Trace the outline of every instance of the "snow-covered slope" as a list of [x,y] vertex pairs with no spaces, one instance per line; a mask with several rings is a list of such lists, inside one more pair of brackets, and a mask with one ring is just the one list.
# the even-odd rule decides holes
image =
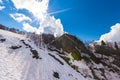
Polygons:
[[[57,55],[58,53],[54,51],[50,51],[46,48],[39,48],[35,45],[33,41],[28,38],[27,39],[25,35],[22,35],[3,30],[0,30],[0,80],[87,80],[87,79],[83,77],[80,73],[77,72],[73,69],[61,58]],[[37,54],[37,58],[36,56]]]
[[[3,30],[0,29],[0,80],[120,80],[120,66],[118,65],[119,63],[120,58],[117,56],[113,54],[107,56],[103,54],[99,54],[93,51],[94,52],[91,52],[85,47],[83,43],[73,36],[71,35],[66,34],[58,38],[57,38],[49,44],[43,44],[41,37],[36,38],[36,35],[28,34],[30,35],[25,35],[14,33],[9,31]],[[44,35],[45,36],[44,38],[48,37]],[[49,34],[49,38],[51,37]]]
[[63,56],[66,58],[63,58],[70,66],[83,76],[89,80],[91,79],[94,80],[120,80],[120,48],[115,47],[117,48],[115,49],[106,45],[100,46],[94,46],[94,48],[90,46],[86,47],[82,41],[81,41],[76,37],[72,35],[68,34],[64,34],[64,35],[56,39],[50,44],[56,47],[57,48],[52,50],[54,50],[58,49],[57,51]]

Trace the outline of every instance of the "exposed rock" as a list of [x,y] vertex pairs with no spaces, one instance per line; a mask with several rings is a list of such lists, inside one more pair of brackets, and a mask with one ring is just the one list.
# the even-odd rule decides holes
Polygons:
[[23,46],[12,46],[9,48],[14,49],[18,49],[22,47]]

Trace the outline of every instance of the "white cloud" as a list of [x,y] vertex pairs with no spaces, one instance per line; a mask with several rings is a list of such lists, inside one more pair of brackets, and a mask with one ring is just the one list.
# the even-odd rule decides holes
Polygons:
[[[0,6],[0,11],[4,9],[6,7],[4,6]],[[2,2],[4,1],[0,0],[0,4],[4,3]]]
[[[50,17],[52,16],[47,16],[43,22],[41,23],[41,27],[39,27],[38,34],[39,32],[39,31],[43,33],[47,33],[54,34],[54,36],[58,36],[63,34],[63,29],[60,19],[55,19],[54,16]],[[47,28],[48,28],[48,29],[47,30]],[[49,31],[49,32],[48,33],[48,31]]]
[[31,22],[32,21],[31,18],[28,17],[23,14],[19,13],[14,13],[16,14],[10,14],[11,17],[18,22],[26,21],[30,21]]
[[61,23],[60,19],[56,19],[52,16],[49,16],[51,15],[47,12],[48,8],[49,0],[12,0],[12,2],[13,2],[15,7],[19,10],[20,8],[20,10],[24,9],[29,11],[27,12],[30,12],[35,18],[36,20],[37,18],[39,25],[40,23],[39,29],[38,27],[37,32],[38,34],[43,33],[51,33],[55,35],[55,36],[59,36],[63,34],[63,27]]
[[0,3],[2,3],[2,0],[0,0]]
[[18,9],[25,9],[29,11],[29,12],[33,14],[33,16],[34,16],[39,19],[42,20],[44,20],[45,15],[46,17],[48,6],[49,0],[40,0],[42,1],[38,0],[12,0],[14,4],[14,6]]
[[0,10],[3,10],[5,7],[6,6],[0,6]]
[[107,33],[102,35],[100,38],[100,42],[102,40],[109,42],[120,42],[120,23],[118,23],[113,26],[111,28],[110,32]]
[[37,28],[32,26],[31,25],[27,23],[23,23],[23,29],[28,32],[36,32],[37,30]]

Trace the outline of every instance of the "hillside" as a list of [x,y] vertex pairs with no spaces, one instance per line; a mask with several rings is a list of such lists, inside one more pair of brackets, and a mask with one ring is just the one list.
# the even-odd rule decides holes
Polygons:
[[29,34],[31,33],[25,34],[27,35],[23,34],[14,33],[9,31],[3,30],[0,29],[0,79],[3,80],[120,80],[120,66],[116,64],[114,64],[116,60],[119,63],[120,57],[117,57],[119,59],[116,59],[115,55],[112,55],[112,54],[108,56],[104,54],[100,54],[97,52],[95,52],[95,47],[91,47],[89,48],[85,46],[83,42],[78,39],[74,36],[69,34],[65,34],[60,37],[55,38],[51,35],[47,35],[45,34],[41,36],[42,35]]
[[[68,65],[67,65],[65,61],[59,57],[57,52],[50,51],[45,48],[40,49],[35,45],[33,41],[32,41],[24,35],[17,34],[12,32],[1,30],[0,31],[0,79],[3,80],[58,80],[56,79],[65,80],[77,80],[81,79],[82,80],[86,80],[86,79],[74,70]],[[38,58],[34,55],[37,54],[39,58]],[[55,59],[57,58],[58,60]],[[58,61],[59,59],[60,61]],[[61,63],[59,62],[61,61]]]

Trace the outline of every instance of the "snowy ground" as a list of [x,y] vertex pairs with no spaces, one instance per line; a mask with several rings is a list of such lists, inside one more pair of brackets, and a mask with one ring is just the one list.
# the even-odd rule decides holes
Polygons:
[[[22,35],[14,33],[8,31],[0,30],[0,39],[6,39],[5,41],[1,42],[0,43],[0,80],[89,80],[87,79],[86,79],[79,73],[74,70],[62,59],[56,54],[58,52],[53,52],[46,49],[47,48],[38,49],[31,40],[31,42],[28,41],[29,39]],[[39,55],[39,57],[42,59],[37,59],[32,57],[33,54],[31,53],[30,48],[25,45],[20,41],[22,40],[26,41],[24,42],[30,45],[34,50],[38,51]],[[51,56],[49,54],[53,55],[62,62],[65,64],[63,65],[61,64]],[[11,49],[10,47],[12,46],[21,46],[20,48],[16,49]],[[59,74],[59,78],[53,76],[54,72],[57,72]]]

